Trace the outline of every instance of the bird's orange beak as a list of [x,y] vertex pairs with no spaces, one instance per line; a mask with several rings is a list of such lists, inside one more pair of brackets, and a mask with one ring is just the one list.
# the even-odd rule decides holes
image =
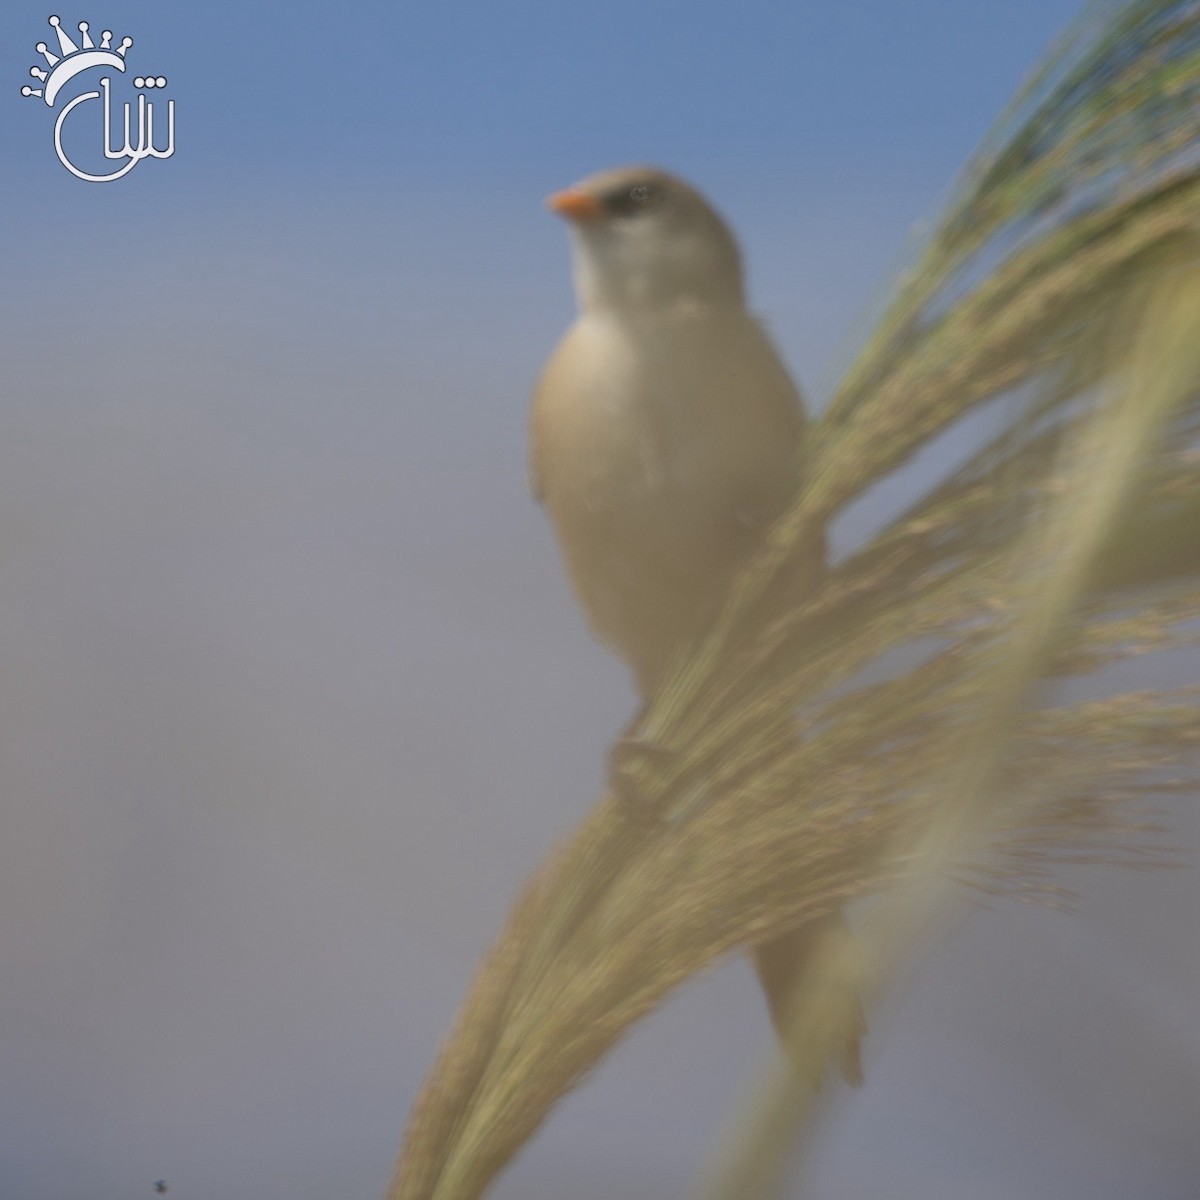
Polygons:
[[605,209],[601,202],[591,195],[577,188],[569,188],[552,194],[545,202],[550,209],[561,216],[576,222],[594,220],[604,215]]

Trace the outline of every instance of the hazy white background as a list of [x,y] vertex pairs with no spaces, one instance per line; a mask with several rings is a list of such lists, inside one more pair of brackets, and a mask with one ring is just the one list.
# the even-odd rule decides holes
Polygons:
[[[606,742],[633,705],[625,674],[585,633],[524,480],[524,410],[532,378],[571,312],[565,240],[540,197],[595,167],[648,158],[691,175],[718,201],[743,235],[755,301],[810,394],[819,396],[916,222],[932,214],[955,169],[1075,4],[868,0],[854,6],[676,3],[394,5],[114,3],[60,15],[135,36],[131,67],[167,74],[179,106],[178,155],[109,186],[78,183],[53,160],[48,112],[18,94],[50,8],[17,0],[0,17],[2,181],[0,356],[0,1200],[128,1200],[165,1177],[178,1200],[368,1198],[382,1192],[408,1106],[478,958],[521,878],[594,797]],[[841,1100],[820,1149],[811,1195],[831,1200],[1190,1199],[1200,1193],[1200,891],[1195,870],[1137,874],[1098,870],[1072,875],[1081,897],[1077,915],[1002,906],[975,914],[872,1022],[866,1088]],[[495,1191],[504,1200],[681,1197],[770,1035],[750,973],[736,962],[689,987],[640,1028],[560,1110]],[[1179,805],[1180,844],[1200,842],[1194,807]]]

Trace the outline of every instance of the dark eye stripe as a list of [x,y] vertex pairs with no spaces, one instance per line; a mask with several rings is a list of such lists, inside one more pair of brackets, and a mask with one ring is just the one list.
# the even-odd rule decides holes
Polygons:
[[653,184],[642,182],[629,185],[625,185],[606,194],[604,198],[605,205],[614,216],[632,216],[655,209],[662,200],[662,189]]

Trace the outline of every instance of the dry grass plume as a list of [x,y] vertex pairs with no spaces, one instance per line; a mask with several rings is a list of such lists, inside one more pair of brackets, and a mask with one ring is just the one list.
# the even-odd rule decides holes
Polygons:
[[[1136,2],[1092,6],[1000,119],[818,422],[793,506],[737,583],[718,621],[675,671],[635,732],[674,751],[636,765],[637,809],[606,794],[525,887],[479,971],[414,1109],[388,1200],[474,1200],[537,1129],[550,1109],[667,991],[724,955],[854,899],[876,896],[856,973],[878,990],[919,931],[945,879],[997,893],[1054,894],[1053,867],[1064,860],[1155,861],[1154,796],[1197,787],[1200,691],[1104,690],[1108,664],[1195,640],[1200,608],[1200,117],[1200,3]],[[788,563],[817,529],[981,404],[1011,396],[1005,429],[831,573],[800,606],[787,600]],[[707,1185],[713,1200],[772,1195],[786,1148],[813,1100],[793,1072],[779,1072]],[[841,1013],[824,1005],[819,987],[800,1002],[793,1049],[819,1065],[840,1036]],[[1092,678],[1085,700],[1062,686],[1069,678]],[[830,955],[827,973],[852,969]]]

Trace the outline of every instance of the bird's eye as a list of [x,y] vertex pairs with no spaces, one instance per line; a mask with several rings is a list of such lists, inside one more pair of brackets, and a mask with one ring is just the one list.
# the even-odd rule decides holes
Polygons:
[[643,182],[624,186],[615,190],[605,197],[606,206],[613,215],[621,217],[634,216],[651,211],[661,203],[662,193],[660,188],[652,184]]

